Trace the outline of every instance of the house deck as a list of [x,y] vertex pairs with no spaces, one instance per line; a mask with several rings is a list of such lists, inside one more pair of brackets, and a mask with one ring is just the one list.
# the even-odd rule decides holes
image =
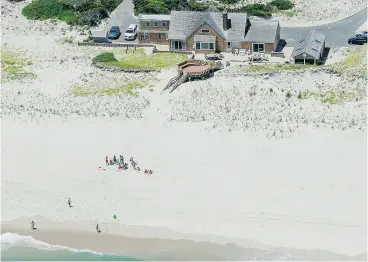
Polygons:
[[209,70],[210,68],[211,70],[211,66],[207,65],[203,65],[205,66],[189,66],[183,69],[183,71],[184,73],[188,73],[189,75],[192,74],[200,74],[205,72]]

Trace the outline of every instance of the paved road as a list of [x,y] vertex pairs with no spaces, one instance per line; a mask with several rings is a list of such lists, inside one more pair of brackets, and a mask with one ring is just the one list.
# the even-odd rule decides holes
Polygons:
[[132,0],[123,0],[123,2],[113,11],[109,20],[108,26],[107,30],[109,30],[111,26],[115,25],[119,26],[122,33],[119,39],[115,40],[112,40],[112,42],[129,42],[131,43],[138,42],[137,40],[133,41],[128,41],[124,40],[124,34],[126,30],[130,24],[138,24],[138,20],[135,16],[134,18],[133,10],[134,6],[132,2]]
[[354,15],[345,19],[335,22],[319,26],[307,27],[292,27],[294,28],[287,27],[281,28],[281,38],[285,39],[288,47],[294,46],[296,41],[301,37],[307,33],[308,31],[313,29],[325,35],[326,37],[326,46],[331,47],[340,47],[349,46],[347,40],[350,36],[354,35],[361,25],[366,22],[367,18],[367,7],[365,9]]

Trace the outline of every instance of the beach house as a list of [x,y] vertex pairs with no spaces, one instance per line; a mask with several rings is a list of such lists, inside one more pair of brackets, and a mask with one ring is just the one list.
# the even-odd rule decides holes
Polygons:
[[170,15],[142,14],[138,17],[139,22],[138,39],[140,44],[141,43],[167,44],[169,43],[168,39],[168,35],[170,23]]
[[[165,16],[168,27],[167,43],[171,51],[193,51],[202,53],[230,52],[235,48],[247,49],[254,53],[271,53],[276,49],[280,39],[280,26],[278,20],[253,20],[248,17],[246,13],[220,12],[213,7],[204,12],[184,11],[171,11],[170,16]],[[141,15],[140,24],[144,22],[148,15]],[[152,40],[152,43],[162,43],[162,41],[158,41]],[[146,34],[157,31],[151,31],[147,30]],[[158,16],[161,20],[164,16],[160,15]],[[141,42],[148,40],[144,38]]]
[[311,30],[300,39],[299,39],[294,48],[291,56],[294,62],[294,63],[311,64],[318,64],[322,63],[326,37],[322,34],[314,30]]

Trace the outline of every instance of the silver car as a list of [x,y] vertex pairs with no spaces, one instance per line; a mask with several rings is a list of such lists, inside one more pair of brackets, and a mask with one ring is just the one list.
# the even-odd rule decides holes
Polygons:
[[124,38],[126,40],[135,40],[137,36],[137,25],[135,24],[130,24],[125,33]]

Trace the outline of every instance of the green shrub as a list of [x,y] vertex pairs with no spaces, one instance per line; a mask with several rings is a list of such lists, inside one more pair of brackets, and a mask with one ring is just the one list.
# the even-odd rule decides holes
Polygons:
[[287,10],[293,8],[294,4],[289,0],[274,0],[269,3],[270,6],[273,6],[277,8],[277,10]]
[[106,52],[102,53],[93,58],[93,60],[91,61],[99,63],[100,62],[113,62],[118,61],[115,58],[113,53],[111,52]]
[[23,8],[22,13],[26,18],[34,20],[44,20],[48,19],[57,18],[61,15],[66,11],[68,11],[68,7],[57,0],[35,0]]
[[243,7],[243,11],[245,11],[248,15],[253,16],[257,16],[265,18],[270,18],[272,15],[272,11],[270,6],[262,4],[250,4]]
[[60,21],[65,21],[67,24],[72,25],[77,25],[81,24],[81,14],[71,11],[64,11],[64,12],[59,15],[58,15],[57,19],[62,20]]
[[29,19],[39,20],[52,19],[57,19],[65,22],[70,25],[82,25],[95,26],[99,24],[101,20],[107,18],[109,13],[115,9],[123,0],[35,0],[22,9],[22,14]]
[[240,2],[242,0],[219,0],[220,3],[225,4],[230,4],[228,5],[232,4],[235,4]]

